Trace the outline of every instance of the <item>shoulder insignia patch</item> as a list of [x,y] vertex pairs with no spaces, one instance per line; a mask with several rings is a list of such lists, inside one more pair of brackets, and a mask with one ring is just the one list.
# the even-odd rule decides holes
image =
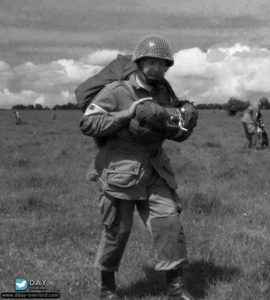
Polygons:
[[84,116],[94,115],[95,114],[102,114],[106,113],[106,110],[105,110],[99,106],[93,103],[91,103],[87,108],[84,114]]

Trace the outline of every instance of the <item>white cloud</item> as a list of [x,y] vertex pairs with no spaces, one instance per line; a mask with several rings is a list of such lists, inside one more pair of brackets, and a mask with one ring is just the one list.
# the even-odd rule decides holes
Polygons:
[[224,53],[229,56],[231,56],[238,53],[249,52],[251,51],[250,47],[245,45],[242,45],[238,43],[236,44],[232,47],[219,47],[218,49],[219,51]]
[[97,73],[102,67],[115,58],[119,52],[115,50],[105,50],[94,52],[87,56],[83,57],[78,61],[70,59],[62,59],[46,64],[36,64],[29,62],[23,64],[12,68],[4,62],[0,62],[0,93],[0,107],[11,107],[17,104],[40,104],[51,107],[57,104],[64,104],[70,102],[75,102],[75,98],[74,91],[77,85],[89,77]]
[[39,99],[41,99],[42,95],[34,92],[30,90],[25,90],[19,93],[13,93],[6,88],[1,90],[0,91],[0,99],[2,99],[1,104],[4,107],[10,107],[14,105],[20,104],[24,105],[33,104],[37,104]]
[[[269,83],[270,73],[270,49],[254,47],[248,45],[236,44],[235,45],[210,48],[205,52],[198,48],[193,48],[181,50],[174,54],[175,64],[168,72],[167,77],[172,84],[178,96],[193,100],[197,103],[225,102],[232,96],[246,100],[253,95],[261,94],[270,97],[270,87]],[[40,104],[51,107],[57,104],[63,104],[75,101],[74,91],[77,85],[96,73],[104,66],[114,59],[119,52],[115,50],[98,50],[78,60],[68,59],[60,59],[47,64],[36,64],[29,62],[13,67],[0,60],[0,107],[11,107],[16,104]]]
[[182,50],[174,54],[175,64],[168,73],[168,78],[172,83],[177,93],[181,97],[189,98],[197,102],[203,102],[207,103],[214,102],[225,102],[232,96],[253,101],[250,98],[253,94],[259,94],[270,95],[270,89],[269,81],[270,73],[270,51],[265,48],[251,47],[246,45],[236,44],[234,46],[228,47],[220,47],[209,49],[206,53],[197,48]]
[[96,73],[100,70],[100,66],[96,65],[89,64],[78,61],[63,59],[57,61],[58,64],[63,67],[62,71],[64,76],[65,76],[66,80],[73,82],[77,82],[81,80],[82,78],[86,78]]
[[202,52],[199,48],[192,48],[190,49],[182,50],[178,52],[174,55],[174,58],[175,62],[173,67],[170,71],[172,74],[172,76],[180,77],[185,76],[199,76],[205,74],[206,74],[206,69],[208,65],[206,57],[206,53]]
[[117,54],[122,53],[122,54],[124,53],[117,50],[98,50],[81,59],[81,61],[83,61],[91,65],[102,66],[104,66],[114,59],[117,55]]

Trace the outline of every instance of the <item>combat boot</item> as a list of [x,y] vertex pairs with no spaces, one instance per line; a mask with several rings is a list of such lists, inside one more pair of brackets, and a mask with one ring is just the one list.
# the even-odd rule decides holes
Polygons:
[[101,274],[101,281],[100,296],[100,300],[117,300],[119,299],[116,294],[116,288],[115,281],[114,272],[102,271]]
[[166,273],[167,277],[167,299],[170,300],[194,300],[194,298],[184,289],[183,270],[184,269],[180,268],[179,269],[167,271]]

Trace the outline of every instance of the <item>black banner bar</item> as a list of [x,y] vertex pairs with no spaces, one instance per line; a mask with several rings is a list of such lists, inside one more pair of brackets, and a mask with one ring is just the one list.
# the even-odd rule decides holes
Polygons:
[[1,293],[1,298],[4,299],[44,299],[55,299],[60,298],[60,293],[50,292],[45,292],[47,293],[41,292],[10,292],[6,293]]

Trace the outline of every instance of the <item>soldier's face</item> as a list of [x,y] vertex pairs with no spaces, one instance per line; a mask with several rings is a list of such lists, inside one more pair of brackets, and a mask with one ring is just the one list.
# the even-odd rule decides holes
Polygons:
[[165,60],[156,58],[145,58],[140,61],[140,70],[144,78],[145,83],[150,84],[155,84],[161,80],[164,76],[166,72],[168,69],[167,63]]

